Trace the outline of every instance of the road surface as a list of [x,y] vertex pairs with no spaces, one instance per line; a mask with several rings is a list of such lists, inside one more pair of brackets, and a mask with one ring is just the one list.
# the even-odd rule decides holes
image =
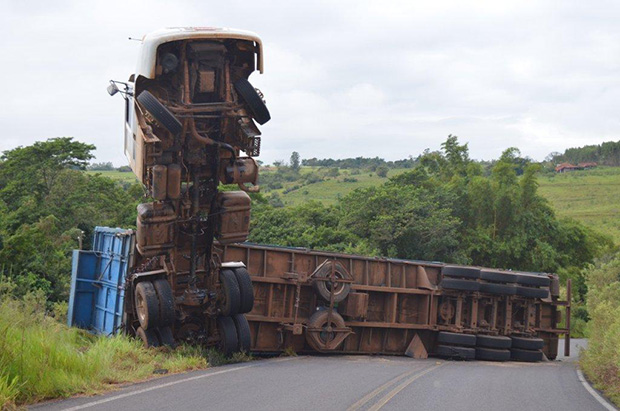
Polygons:
[[46,410],[189,410],[202,409],[225,410],[279,410],[284,409],[307,410],[491,410],[604,410],[605,408],[581,383],[576,372],[576,347],[585,343],[576,342],[573,349],[574,355],[557,361],[534,364],[515,363],[469,362],[457,362],[434,359],[414,360],[405,357],[337,356],[305,356],[270,359],[231,365],[162,378],[130,386],[101,396],[77,398],[41,405],[35,408]]

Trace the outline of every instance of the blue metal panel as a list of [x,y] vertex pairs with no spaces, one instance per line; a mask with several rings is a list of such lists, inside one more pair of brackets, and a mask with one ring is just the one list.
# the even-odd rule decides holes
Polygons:
[[73,266],[72,279],[68,318],[69,325],[89,329],[95,333],[109,335],[115,333],[121,327],[125,293],[124,286],[126,276],[130,268],[135,244],[133,231],[116,228],[96,227],[94,237],[92,251],[83,251],[75,250],[73,254]]

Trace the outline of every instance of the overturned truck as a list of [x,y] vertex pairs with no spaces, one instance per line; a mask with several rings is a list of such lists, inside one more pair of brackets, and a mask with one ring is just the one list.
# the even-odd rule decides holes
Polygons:
[[[558,336],[565,333],[567,351],[570,322],[570,282],[567,286],[567,301],[560,301],[558,276],[548,274],[512,272],[431,262],[376,258],[244,243],[249,233],[250,199],[247,193],[258,191],[258,167],[254,159],[260,152],[260,133],[256,125],[271,119],[262,95],[247,79],[252,72],[263,69],[261,41],[255,34],[236,30],[204,28],[172,28],[153,33],[142,38],[142,50],[135,73],[125,82],[112,81],[107,91],[120,94],[125,98],[125,152],[133,171],[152,200],[139,205],[136,231],[96,227],[92,251],[75,250],[68,323],[108,335],[121,331],[140,337],[146,346],[172,345],[184,341],[218,347],[226,354],[242,351],[273,353],[285,351],[381,354],[407,354],[418,358],[430,355],[467,359],[540,361],[557,357]],[[237,191],[220,191],[221,184],[238,186]],[[562,306],[566,307],[565,327],[560,329]]]

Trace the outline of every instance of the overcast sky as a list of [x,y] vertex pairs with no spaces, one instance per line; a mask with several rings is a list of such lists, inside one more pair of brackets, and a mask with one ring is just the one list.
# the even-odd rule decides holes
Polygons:
[[165,26],[217,26],[253,30],[263,38],[265,53],[265,74],[254,73],[249,80],[264,92],[273,120],[261,127],[263,134],[261,159],[267,163],[289,158],[291,151],[298,151],[302,158],[377,156],[393,160],[417,155],[426,148],[437,149],[450,133],[469,143],[472,158],[495,159],[506,147],[517,146],[524,154],[540,160],[553,150],[620,139],[620,2],[615,0],[509,1],[290,1],[179,0],[171,1],[56,1],[0,0],[0,72],[2,95],[0,102],[0,151],[56,136],[68,136],[97,145],[97,160],[125,164],[122,146],[122,98],[108,96],[105,90],[109,79],[126,80],[136,64],[139,42],[128,40]]

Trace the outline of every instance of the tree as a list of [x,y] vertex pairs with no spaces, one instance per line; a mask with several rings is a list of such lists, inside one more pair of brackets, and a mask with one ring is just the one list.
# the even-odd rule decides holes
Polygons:
[[384,178],[386,178],[389,170],[387,166],[379,166],[378,168],[377,166],[376,172],[377,176]]
[[293,171],[298,172],[300,168],[300,156],[298,152],[294,151],[291,155],[290,160],[290,166]]

